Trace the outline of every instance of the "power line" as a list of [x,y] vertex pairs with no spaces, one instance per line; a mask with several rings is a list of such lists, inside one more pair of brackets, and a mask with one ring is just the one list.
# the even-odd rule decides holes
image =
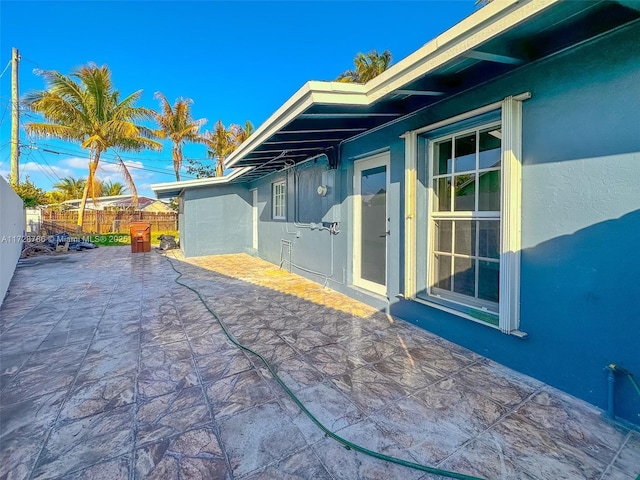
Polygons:
[[8,111],[11,104],[11,102],[7,102],[7,103],[0,119],[0,126],[2,126],[7,111]]
[[[57,174],[53,168],[48,162],[40,149],[37,149],[39,155],[42,160],[57,179],[61,181],[62,180],[58,174]],[[27,137],[32,144],[34,143],[33,139],[27,132]]]
[[2,72],[1,74],[0,72],[0,78],[2,78],[2,77],[7,70],[10,64],[11,64],[11,60],[9,60],[7,64]]
[[[38,149],[48,153],[57,154],[72,155],[82,159],[91,160],[84,152],[80,153],[67,151],[56,147],[48,148],[41,148],[40,146],[34,145],[23,144],[21,145],[33,149]],[[130,160],[123,159],[122,161],[128,169],[131,168],[138,170],[147,171],[154,173],[173,176],[174,173],[163,170],[146,167],[142,167],[135,165],[127,164],[127,162],[136,162],[137,160],[128,159]],[[104,156],[100,158],[100,162],[116,165],[120,165],[120,162],[116,160],[105,158]],[[184,176],[191,179],[197,178],[193,176],[188,175]],[[40,145],[50,146],[46,144],[42,144]]]
[[[135,159],[139,161],[154,162],[161,162],[165,163],[168,161],[165,159],[154,158],[144,157],[138,157]],[[28,118],[32,120],[38,120],[38,117],[32,113],[23,109],[20,110],[20,115]],[[85,152],[81,150],[75,150],[69,149],[66,151],[61,153],[76,155],[85,155]],[[188,160],[199,161],[205,161],[212,160],[208,157],[198,157],[196,158],[188,158]],[[191,178],[196,178],[195,176]]]
[[[32,159],[33,152],[30,151],[27,155],[26,157],[27,159],[31,159],[32,161],[37,167],[41,172],[41,173],[45,175],[49,181],[55,183],[55,178],[52,177],[44,168],[44,167],[37,163],[33,157]],[[28,173],[23,170],[20,172],[24,175],[20,175],[21,179],[22,181],[24,177],[28,177]]]
[[20,55],[20,59],[23,60],[25,60],[37,66],[38,67],[40,67],[40,64],[37,62],[26,57],[22,55]]
[[10,155],[9,155],[1,162],[0,163],[0,168],[10,159]]

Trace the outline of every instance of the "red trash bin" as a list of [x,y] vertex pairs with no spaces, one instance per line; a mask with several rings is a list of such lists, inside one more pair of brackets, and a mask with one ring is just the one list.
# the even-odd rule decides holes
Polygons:
[[132,253],[136,253],[151,252],[151,224],[147,222],[132,222],[130,225],[131,249]]

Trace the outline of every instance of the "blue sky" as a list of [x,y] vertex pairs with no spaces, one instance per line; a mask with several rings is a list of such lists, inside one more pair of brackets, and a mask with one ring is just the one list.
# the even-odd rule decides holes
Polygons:
[[[195,118],[207,118],[206,131],[220,118],[225,125],[251,120],[256,128],[308,80],[331,80],[353,65],[353,57],[359,52],[391,50],[394,64],[477,9],[473,0],[388,2],[380,1],[215,2],[211,1],[4,1],[0,2],[0,73],[11,59],[11,47],[18,47],[22,60],[20,66],[20,95],[45,87],[42,79],[33,73],[33,69],[57,70],[65,75],[89,61],[110,66],[115,87],[124,96],[142,88],[143,96],[138,105],[158,109],[154,93],[161,90],[171,102],[179,96],[193,99],[192,111]],[[28,137],[21,129],[21,142],[34,146],[21,148],[21,178],[27,175],[39,186],[47,190],[62,176],[86,176],[87,154],[77,144]],[[172,169],[171,146],[167,142],[162,152],[120,153],[129,165],[140,194],[152,195],[149,184],[176,180]],[[10,143],[10,67],[0,78],[0,176],[9,172]],[[105,180],[124,181],[108,153],[98,176]],[[201,145],[187,145],[183,151],[187,158],[206,159],[206,148]]]

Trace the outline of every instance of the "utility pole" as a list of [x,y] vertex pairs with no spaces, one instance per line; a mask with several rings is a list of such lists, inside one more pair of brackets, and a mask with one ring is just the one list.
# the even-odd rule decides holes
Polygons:
[[18,79],[18,70],[19,56],[17,48],[12,48],[12,113],[11,136],[11,185],[15,187],[19,184],[19,102]]

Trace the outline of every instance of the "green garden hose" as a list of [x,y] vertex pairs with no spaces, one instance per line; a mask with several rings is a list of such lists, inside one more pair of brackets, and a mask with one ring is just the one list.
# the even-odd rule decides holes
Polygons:
[[329,437],[341,444],[347,449],[351,449],[372,457],[385,461],[421,471],[450,478],[465,480],[483,480],[481,478],[428,466],[385,455],[368,449],[344,439],[323,425],[305,406],[296,396],[278,375],[274,367],[260,354],[238,342],[229,331],[227,326],[224,322],[207,303],[198,290],[180,281],[183,273],[177,270],[171,260],[165,254],[165,257],[173,269],[178,275],[173,281],[195,293],[208,311],[215,319],[231,342],[239,348],[257,357],[261,360],[277,382],[301,410],[305,414]]
[[[636,381],[632,373],[625,369],[615,364],[611,364],[607,367],[613,372],[617,372],[621,373],[627,377],[631,383],[638,395],[640,395],[640,387]],[[640,475],[639,478],[640,480]]]

